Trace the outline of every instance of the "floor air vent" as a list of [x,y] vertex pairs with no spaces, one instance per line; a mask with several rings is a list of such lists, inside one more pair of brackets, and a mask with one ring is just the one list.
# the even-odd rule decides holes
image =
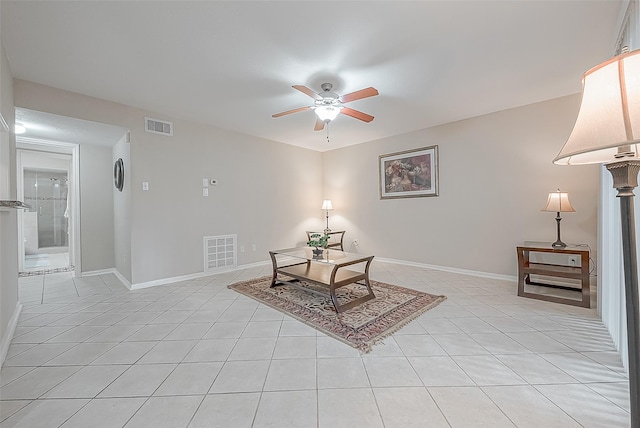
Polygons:
[[173,123],[145,117],[145,129],[147,132],[165,135],[168,136],[173,136]]
[[204,270],[205,272],[223,269],[226,269],[237,266],[237,235],[225,235],[223,236],[216,236],[204,237]]

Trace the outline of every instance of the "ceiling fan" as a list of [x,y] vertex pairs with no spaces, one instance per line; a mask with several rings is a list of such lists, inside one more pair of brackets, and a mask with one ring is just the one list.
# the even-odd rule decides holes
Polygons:
[[275,118],[294,113],[307,110],[313,110],[316,114],[317,118],[314,130],[319,131],[323,129],[325,125],[334,119],[341,113],[366,122],[371,122],[374,117],[365,113],[344,106],[344,104],[357,100],[378,95],[378,91],[372,87],[367,88],[341,96],[331,91],[333,84],[324,82],[321,86],[323,92],[317,93],[305,86],[301,85],[292,85],[293,88],[315,99],[314,105],[294,109],[272,115]]

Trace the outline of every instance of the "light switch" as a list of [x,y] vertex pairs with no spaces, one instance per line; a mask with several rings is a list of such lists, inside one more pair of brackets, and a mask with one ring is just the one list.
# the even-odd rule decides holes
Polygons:
[[208,187],[209,185],[209,179],[205,178],[204,179],[203,177],[202,182],[203,187]]
[[149,182],[145,182],[147,181],[143,182],[142,183],[142,190],[144,191],[148,191],[149,189]]
[[207,188],[203,188],[202,191],[203,196],[205,197],[209,196],[209,189]]

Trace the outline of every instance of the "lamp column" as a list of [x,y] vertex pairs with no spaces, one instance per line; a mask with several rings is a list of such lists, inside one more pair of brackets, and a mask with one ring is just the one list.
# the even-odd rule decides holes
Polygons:
[[622,231],[623,257],[625,284],[625,304],[627,323],[630,404],[631,428],[640,428],[640,309],[638,286],[638,275],[634,207],[634,189],[638,184],[637,176],[640,169],[640,161],[635,160],[631,161],[627,160],[605,165],[613,176],[614,186],[618,191],[617,196],[620,200]]
[[325,210],[326,214],[326,228],[324,231],[325,235],[331,232],[331,230],[329,227],[329,210],[333,210],[332,204],[331,200],[327,199],[325,199],[322,205],[321,210]]
[[331,230],[328,223],[329,221],[329,212],[328,210],[324,210],[326,211],[326,227],[324,231],[325,234],[327,234],[332,231]]
[[561,241],[560,234],[560,223],[562,219],[561,220],[560,212],[557,212],[556,220],[557,224],[557,240],[552,245],[553,248],[565,248],[566,244]]

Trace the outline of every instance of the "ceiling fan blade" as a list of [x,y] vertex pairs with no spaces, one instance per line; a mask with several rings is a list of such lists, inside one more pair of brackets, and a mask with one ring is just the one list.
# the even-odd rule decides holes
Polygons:
[[344,107],[341,109],[341,113],[366,122],[371,122],[374,118],[374,117],[365,113],[350,108]]
[[314,129],[314,131],[320,131],[324,129],[325,124],[324,120],[323,122],[320,118],[317,118],[316,121]]
[[321,98],[316,92],[309,88],[303,85],[293,85],[292,87],[317,100],[321,99]]
[[275,118],[290,114],[295,113],[306,110],[308,110],[312,107],[307,107],[309,106],[305,107],[302,107],[290,110],[275,114],[272,115],[273,118]]
[[342,103],[346,103],[360,99],[378,95],[379,93],[374,87],[370,87],[358,91],[343,95],[340,99]]

